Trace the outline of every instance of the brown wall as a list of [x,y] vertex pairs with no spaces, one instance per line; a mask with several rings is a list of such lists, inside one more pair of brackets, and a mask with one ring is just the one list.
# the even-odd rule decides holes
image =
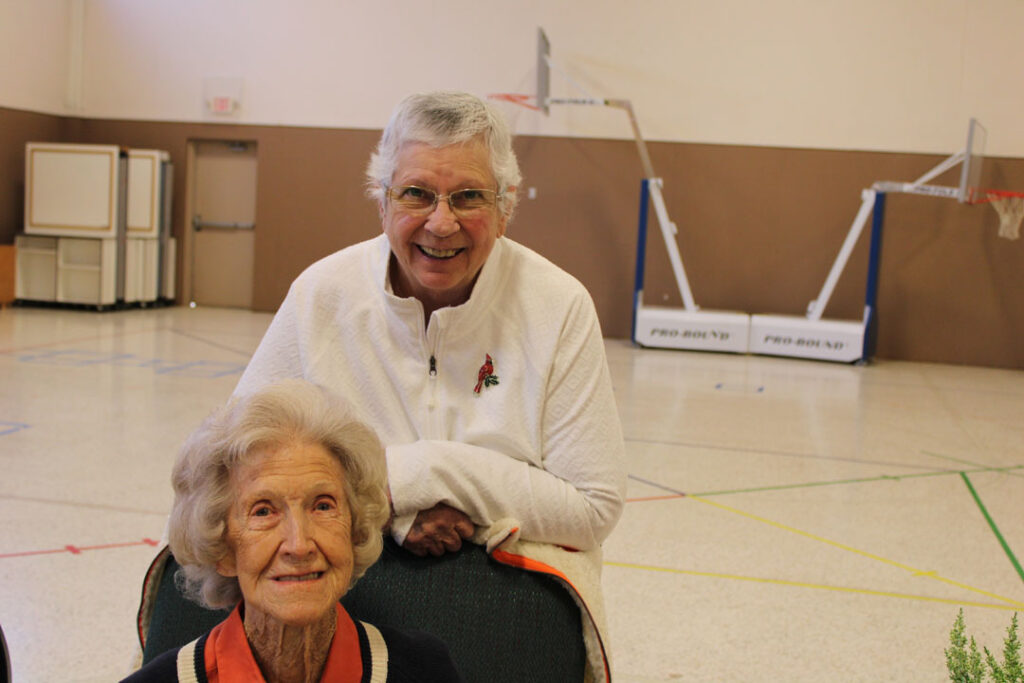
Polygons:
[[168,150],[174,165],[173,231],[182,246],[186,223],[186,152],[189,140],[243,140],[257,143],[258,164],[253,303],[256,310],[273,311],[280,304],[292,279],[306,266],[328,253],[375,235],[379,229],[374,204],[363,195],[363,169],[380,132],[261,126],[238,126],[218,124],[182,124],[101,120],[80,120],[73,127],[72,142],[103,143]]
[[0,244],[12,244],[15,233],[23,228],[24,213],[25,143],[32,140],[59,141],[64,138],[67,119],[49,115],[0,108]]
[[15,300],[15,250],[13,245],[7,244],[0,244],[0,307],[7,305]]
[[[820,288],[860,205],[860,191],[876,180],[912,180],[936,164],[941,156],[654,142],[650,147],[654,168],[665,180],[665,198],[671,218],[679,225],[679,245],[695,299],[702,308],[801,315]],[[314,259],[379,232],[375,206],[363,195],[363,170],[379,132],[356,130],[71,119],[0,111],[0,243],[10,241],[20,221],[24,142],[32,138],[168,149],[175,164],[174,235],[184,235],[185,157],[190,138],[257,141],[259,157],[254,305],[259,310],[275,310],[294,275]],[[879,297],[879,357],[1024,369],[1024,285],[1024,242],[997,238],[998,216],[987,206],[967,207],[947,199],[902,195],[888,196]],[[593,294],[606,337],[628,338],[630,333],[641,167],[633,142],[571,138],[522,137],[515,142],[525,177],[524,188],[536,187],[537,199],[523,199],[508,236],[534,248],[578,277]],[[868,237],[866,229],[826,311],[826,318],[860,319],[863,307]],[[652,213],[648,234],[645,302],[680,305],[667,254]],[[1024,189],[1024,159],[988,159],[983,186]]]

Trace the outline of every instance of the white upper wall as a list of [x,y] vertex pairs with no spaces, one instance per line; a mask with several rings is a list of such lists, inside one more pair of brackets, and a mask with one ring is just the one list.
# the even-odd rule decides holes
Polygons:
[[69,8],[67,0],[0,0],[0,59],[3,65],[0,69],[0,106],[49,113],[65,113],[69,50]]
[[[244,84],[241,110],[232,120],[244,123],[361,128],[382,128],[396,102],[411,91],[459,88],[480,94],[534,91],[536,27],[543,26],[552,44],[552,95],[630,98],[646,139],[655,140],[843,149],[951,153],[962,147],[969,117],[978,117],[988,129],[988,155],[1024,157],[1024,90],[1014,87],[1024,63],[1024,0],[641,0],[518,0],[437,0],[432,3],[371,0],[85,0],[82,116],[185,121],[211,120],[203,108],[204,78],[239,78]],[[67,43],[45,37],[66,28],[55,9],[71,0],[0,0],[0,36],[14,39],[24,55],[14,58],[30,75],[2,74],[0,104],[65,113]],[[582,106],[557,106],[549,117],[508,105],[518,134],[628,138],[632,132],[622,111]]]

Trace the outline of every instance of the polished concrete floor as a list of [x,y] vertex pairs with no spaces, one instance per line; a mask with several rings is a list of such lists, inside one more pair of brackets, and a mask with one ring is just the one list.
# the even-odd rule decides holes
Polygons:
[[[959,608],[978,643],[998,652],[1013,614],[1024,606],[1024,372],[882,361],[861,368],[785,359],[636,349],[625,341],[608,340],[607,348],[627,444],[630,498],[623,519],[606,545],[604,579],[615,681],[945,681],[944,649]],[[105,313],[19,308],[0,310],[0,617],[18,682],[111,681],[126,673],[137,645],[134,621],[142,577],[162,533],[171,498],[169,471],[179,443],[208,412],[227,398],[271,317],[231,310],[172,308]]]

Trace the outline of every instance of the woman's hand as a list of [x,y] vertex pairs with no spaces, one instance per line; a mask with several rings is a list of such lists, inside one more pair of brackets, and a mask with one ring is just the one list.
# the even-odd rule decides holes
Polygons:
[[460,550],[463,539],[467,539],[474,533],[474,525],[466,514],[443,503],[439,503],[433,507],[419,512],[403,543],[403,547],[418,556],[422,557],[427,555],[440,556],[447,552]]

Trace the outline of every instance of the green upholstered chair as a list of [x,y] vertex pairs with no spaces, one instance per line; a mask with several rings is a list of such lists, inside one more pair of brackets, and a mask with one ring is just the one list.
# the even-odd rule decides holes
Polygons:
[[0,683],[11,683],[12,677],[11,663],[9,651],[3,631],[0,627]]
[[[466,543],[461,551],[436,558],[418,558],[387,539],[382,557],[341,601],[352,616],[370,623],[431,633],[446,643],[466,682],[509,683],[563,683],[583,680],[585,659],[580,610],[568,592],[556,579],[500,564],[489,557],[482,547]],[[183,598],[173,578],[178,566],[168,551],[153,563],[140,612],[140,634],[144,664],[163,652],[191,641],[224,619],[229,611],[209,611]]]

